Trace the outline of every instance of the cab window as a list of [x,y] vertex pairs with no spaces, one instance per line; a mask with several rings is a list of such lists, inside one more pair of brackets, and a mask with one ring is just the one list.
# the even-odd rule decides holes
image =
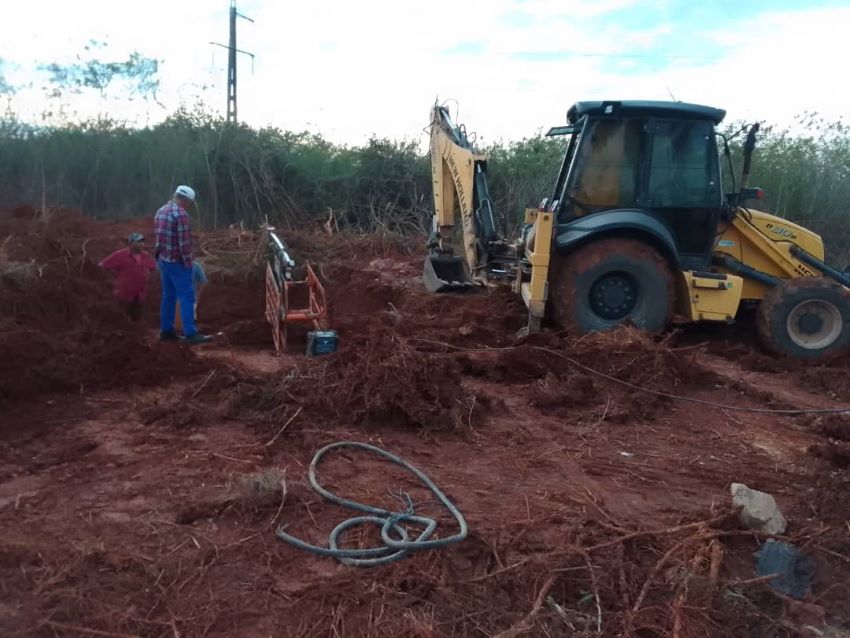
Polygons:
[[643,120],[638,119],[601,119],[590,122],[590,130],[585,132],[576,161],[576,170],[569,192],[570,199],[585,212],[615,208],[632,207],[636,205],[640,181],[640,160],[644,136]]
[[647,204],[650,208],[698,208],[719,206],[721,202],[716,145],[711,124],[703,121],[653,121],[649,125],[652,131],[652,139]]

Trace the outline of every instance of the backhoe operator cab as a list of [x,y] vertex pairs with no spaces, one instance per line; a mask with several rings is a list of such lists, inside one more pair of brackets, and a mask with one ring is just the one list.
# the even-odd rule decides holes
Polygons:
[[[625,225],[648,234],[666,255],[685,268],[704,269],[708,267],[723,204],[719,159],[714,127],[726,115],[723,110],[688,104],[641,102],[578,102],[568,112],[570,139],[551,201],[559,224],[566,224],[591,213],[615,210],[624,211],[615,220],[620,230]],[[581,242],[581,235],[564,226],[564,233],[556,232],[556,250]]]
[[[544,318],[576,334],[607,330],[626,322],[650,331],[662,331],[675,315],[690,321],[733,322],[742,301],[758,303],[758,331],[766,347],[779,354],[814,359],[850,349],[850,276],[825,264],[823,242],[814,232],[772,215],[743,207],[759,190],[746,188],[758,124],[750,128],[745,145],[741,187],[723,195],[716,128],[726,113],[713,107],[675,102],[631,101],[576,102],[567,113],[567,125],[553,128],[548,134],[564,136],[566,150],[553,192],[537,209],[527,209],[521,238],[509,241],[499,236],[487,183],[488,158],[471,147],[464,128],[455,126],[442,105],[432,108],[431,153],[434,205],[433,227],[423,277],[427,289],[437,293],[510,283],[528,307],[528,332],[538,331]],[[462,235],[462,247],[452,238]],[[462,224],[455,225],[457,210]]]
[[[726,112],[710,107],[680,103],[630,101],[578,102],[568,110],[568,126],[552,129],[549,135],[569,135],[567,147],[552,197],[542,207],[554,215],[552,255],[545,313],[561,325],[581,331],[606,330],[627,320],[647,330],[662,330],[675,310],[692,319],[732,320],[740,300],[740,282],[710,271],[718,228],[725,209],[715,128]],[[693,285],[707,286],[706,293],[693,295],[689,289]]]

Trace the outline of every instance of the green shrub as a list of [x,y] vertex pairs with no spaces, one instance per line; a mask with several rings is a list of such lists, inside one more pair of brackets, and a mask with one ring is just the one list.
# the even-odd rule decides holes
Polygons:
[[[45,202],[78,208],[94,216],[118,218],[152,214],[178,183],[191,183],[199,193],[198,217],[204,226],[219,227],[237,222],[252,226],[266,220],[288,229],[325,221],[332,213],[339,227],[366,232],[425,233],[430,226],[431,184],[429,163],[423,148],[414,140],[373,139],[359,147],[337,145],[316,134],[236,126],[199,111],[180,110],[159,125],[134,129],[106,119],[45,127],[24,124],[8,113],[0,122],[0,200],[5,204]],[[764,187],[767,198],[758,206],[811,228],[824,236],[832,263],[850,262],[850,229],[844,218],[850,210],[850,133],[845,125],[806,114],[792,130],[764,126],[755,154],[750,184]],[[508,235],[519,225],[524,209],[549,196],[560,166],[563,140],[539,136],[493,145],[483,149],[490,157],[488,165],[491,193]],[[740,172],[742,135],[731,141],[736,174]]]

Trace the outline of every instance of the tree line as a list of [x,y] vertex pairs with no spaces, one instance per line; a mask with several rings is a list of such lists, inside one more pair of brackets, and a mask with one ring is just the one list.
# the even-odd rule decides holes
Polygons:
[[[360,146],[338,145],[315,133],[233,125],[203,111],[181,109],[156,126],[138,127],[104,118],[37,125],[25,122],[9,111],[0,120],[0,204],[25,203],[74,207],[94,216],[120,218],[152,214],[178,183],[191,183],[199,193],[198,222],[213,228],[238,223],[253,227],[266,220],[287,229],[330,219],[338,227],[362,232],[423,233],[430,227],[431,181],[428,159],[417,140],[372,139]],[[754,156],[750,184],[764,187],[767,197],[757,206],[822,233],[833,262],[842,267],[850,261],[850,131],[844,123],[827,121],[807,113],[793,129],[763,126]],[[497,211],[505,218],[505,228],[512,229],[521,220],[524,209],[550,195],[563,153],[563,140],[538,135],[521,140],[494,144],[481,150],[489,154],[490,187]],[[49,69],[54,76],[104,89],[118,68],[98,66],[90,73]],[[730,139],[736,174],[740,171],[742,134]],[[141,80],[150,84],[150,61],[130,59],[146,73]],[[726,133],[741,129],[737,123],[728,125]]]

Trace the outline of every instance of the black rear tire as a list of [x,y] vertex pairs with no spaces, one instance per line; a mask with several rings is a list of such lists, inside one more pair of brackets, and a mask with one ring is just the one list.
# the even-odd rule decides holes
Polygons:
[[766,348],[776,355],[812,360],[819,360],[846,352],[850,346],[850,292],[838,283],[818,276],[785,280],[771,290],[760,304],[757,315],[757,326],[760,339]]
[[673,272],[668,261],[649,245],[638,240],[626,238],[606,238],[592,241],[569,254],[554,256],[550,269],[549,306],[550,318],[566,330],[580,334],[594,331],[603,332],[624,324],[630,324],[651,332],[659,332],[666,328],[671,319],[675,292]]

